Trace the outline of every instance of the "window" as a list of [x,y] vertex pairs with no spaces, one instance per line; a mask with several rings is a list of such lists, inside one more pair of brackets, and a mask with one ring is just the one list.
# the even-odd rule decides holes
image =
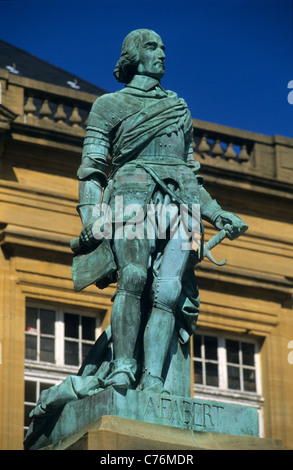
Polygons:
[[246,392],[256,392],[256,370],[254,357],[255,355],[255,344],[231,340],[226,340],[227,366],[228,389],[242,390]]
[[198,383],[210,386],[219,387],[219,375],[218,368],[219,370],[218,349],[218,340],[216,337],[202,336],[197,336],[194,340],[194,373],[195,383]]
[[256,339],[220,335],[216,335],[210,334],[196,334],[193,338],[193,361],[194,383],[194,397],[219,401],[254,407],[258,409],[259,425],[259,436],[263,437],[264,433],[263,422],[263,406],[264,400],[261,394],[260,345]]
[[226,338],[206,335],[196,335],[194,339],[194,352],[193,356],[195,387],[199,384],[223,389],[238,390],[244,392],[257,392],[257,381],[256,374],[257,370],[256,347],[255,343]]
[[96,318],[92,316],[82,315],[65,311],[29,305],[26,310],[26,342],[25,355],[26,361],[42,363],[49,363],[61,366],[70,366],[79,367],[88,353],[97,336]]
[[196,334],[193,340],[193,356],[194,390],[196,396],[204,395],[213,399],[217,396],[227,400],[244,404],[253,403],[257,405],[263,402],[261,395],[260,363],[259,352],[259,345],[257,341],[249,338],[247,339],[219,335],[205,334]]
[[95,339],[95,318],[67,313],[64,314],[65,336],[64,363],[70,365],[81,365],[84,359],[87,355]]
[[96,339],[101,333],[100,323],[105,312],[81,314],[78,310],[47,305],[40,305],[33,303],[28,303],[26,309],[25,343],[25,431],[27,430],[30,422],[29,413],[35,407],[41,392],[47,388],[60,383],[70,374],[76,374]]
[[53,381],[42,381],[39,379],[30,379],[25,381],[25,400],[24,404],[25,408],[25,417],[24,428],[25,434],[28,429],[30,422],[29,413],[35,408],[39,396],[42,391],[54,385],[59,382]]
[[26,337],[25,358],[34,361],[48,362],[55,363],[55,333],[56,311],[33,307],[27,307],[26,312]]

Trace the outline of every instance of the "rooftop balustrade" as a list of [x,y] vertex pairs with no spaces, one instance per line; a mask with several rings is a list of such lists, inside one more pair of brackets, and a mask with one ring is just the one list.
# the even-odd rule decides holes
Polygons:
[[[205,168],[215,167],[244,174],[253,174],[263,177],[291,183],[293,182],[293,139],[280,136],[269,136],[194,119],[194,136],[193,143],[195,159]],[[46,130],[47,133],[62,133],[64,137],[75,138],[77,145],[81,146],[87,123],[88,115],[93,103],[98,96],[80,91],[9,74],[7,70],[0,69],[0,78],[1,90],[0,105],[4,109],[12,111],[17,117],[12,121],[17,125]]]

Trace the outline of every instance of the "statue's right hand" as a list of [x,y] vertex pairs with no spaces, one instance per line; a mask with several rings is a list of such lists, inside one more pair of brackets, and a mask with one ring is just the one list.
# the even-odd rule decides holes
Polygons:
[[94,236],[92,228],[97,219],[93,217],[86,222],[85,223],[82,229],[79,237],[81,245],[87,247],[92,247],[98,244],[99,244],[100,240],[96,239]]

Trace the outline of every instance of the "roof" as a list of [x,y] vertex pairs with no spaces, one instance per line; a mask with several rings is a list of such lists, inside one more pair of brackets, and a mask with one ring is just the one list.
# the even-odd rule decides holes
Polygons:
[[18,76],[24,77],[78,90],[88,93],[99,95],[107,93],[108,92],[95,85],[75,76],[75,75],[45,61],[23,50],[0,39],[0,68],[9,70],[9,72]]

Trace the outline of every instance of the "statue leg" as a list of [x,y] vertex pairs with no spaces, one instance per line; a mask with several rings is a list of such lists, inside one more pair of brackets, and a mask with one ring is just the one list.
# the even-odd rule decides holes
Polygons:
[[182,289],[182,277],[187,264],[190,252],[186,250],[182,250],[182,240],[179,236],[178,239],[170,239],[167,243],[161,263],[156,283],[154,303],[144,336],[145,371],[143,379],[139,390],[146,389],[160,392],[164,391],[163,386],[162,372],[165,360],[167,355],[175,324],[174,312]]
[[106,382],[106,385],[112,385],[118,388],[128,388],[135,381],[136,365],[136,361],[134,358],[134,352],[141,321],[141,310],[140,305],[141,299],[141,295],[145,285],[147,277],[147,269],[149,254],[149,244],[147,240],[141,239],[127,240],[129,239],[115,240],[115,251],[118,268],[118,282],[111,317],[111,324],[114,354],[114,360],[112,364],[112,370]]

